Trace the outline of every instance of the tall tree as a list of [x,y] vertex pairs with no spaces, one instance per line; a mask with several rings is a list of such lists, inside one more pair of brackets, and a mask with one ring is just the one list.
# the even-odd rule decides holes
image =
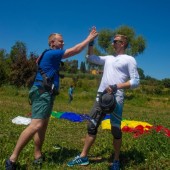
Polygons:
[[1,85],[7,82],[8,78],[8,74],[9,70],[8,62],[6,62],[7,60],[8,53],[7,55],[6,52],[4,49],[0,49],[0,85]]
[[80,70],[82,73],[86,73],[86,67],[85,62],[81,62],[80,69]]
[[70,72],[73,73],[77,73],[78,69],[78,60],[73,60],[70,62],[71,68]]
[[64,62],[64,66],[63,70],[69,73],[77,73],[78,69],[78,60],[69,60],[71,61],[67,60]]
[[30,73],[27,73],[27,77],[28,75],[26,82],[25,82],[27,87],[31,87],[34,81],[37,70],[37,66],[36,61],[38,57],[38,55],[33,53],[30,53],[30,57],[29,55],[27,62],[28,62],[28,69],[26,70]]
[[36,65],[35,60],[36,56],[32,54],[29,56],[31,56],[30,59],[28,59],[27,54],[27,50],[26,46],[23,42],[17,41],[14,46],[13,46],[10,54],[11,62],[11,70],[10,79],[10,83],[17,86],[17,87],[24,86],[29,86],[31,82],[31,79],[35,74]]

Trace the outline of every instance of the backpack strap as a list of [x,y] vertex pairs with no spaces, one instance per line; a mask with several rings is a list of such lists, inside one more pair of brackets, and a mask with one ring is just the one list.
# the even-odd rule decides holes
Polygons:
[[[37,67],[37,73],[39,71],[41,75],[43,78],[43,79],[47,79],[48,78],[46,74],[43,70],[39,65],[44,55],[47,51],[51,50],[52,49],[48,49],[44,50],[42,54],[38,57],[36,61]],[[50,79],[51,79],[51,78],[50,77]]]
[[43,86],[45,90],[51,92],[52,92],[52,91],[54,87],[53,83],[53,79],[54,75],[52,78],[49,78],[41,67],[39,66],[42,59],[44,55],[47,51],[52,50],[50,49],[46,49],[48,50],[44,50],[44,52],[38,57],[36,61],[37,67],[37,72],[41,72],[40,73],[43,79],[42,81],[38,80],[35,81],[40,82],[41,82],[42,88]]
[[[43,86],[45,90],[50,92],[51,94],[55,94],[54,93],[58,95],[59,94],[58,90],[54,88],[54,83],[53,83],[55,73],[56,74],[60,75],[59,76],[59,77],[64,76],[59,74],[59,71],[56,70],[54,73],[54,75],[52,77],[48,77],[42,68],[39,66],[42,59],[44,55],[47,51],[51,50],[52,49],[48,49],[46,50],[38,57],[36,61],[37,67],[37,72],[41,72],[40,73],[43,79],[42,81],[36,80],[39,82],[41,82],[42,86],[42,88]],[[59,63],[63,65],[63,63],[64,62],[60,61],[62,63]]]
[[42,58],[47,51],[51,50],[52,49],[48,49],[44,50],[42,54],[37,58],[36,63],[38,66]]

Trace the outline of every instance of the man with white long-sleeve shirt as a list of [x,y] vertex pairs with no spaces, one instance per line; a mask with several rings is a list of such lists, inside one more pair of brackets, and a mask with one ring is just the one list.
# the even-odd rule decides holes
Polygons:
[[116,101],[116,105],[114,109],[110,114],[111,130],[113,136],[114,158],[113,163],[111,169],[114,170],[120,170],[120,165],[119,158],[122,139],[121,124],[123,108],[124,98],[124,89],[132,88],[131,89],[138,87],[139,83],[139,75],[137,69],[137,65],[136,60],[131,56],[124,53],[128,45],[128,41],[126,36],[118,34],[114,37],[113,46],[116,54],[115,56],[111,55],[103,56],[97,56],[93,54],[93,43],[89,44],[88,54],[87,58],[89,62],[94,63],[100,65],[104,65],[103,75],[101,81],[98,91],[95,103],[89,115],[95,120],[97,124],[96,126],[91,122],[88,123],[88,133],[86,136],[85,143],[81,154],[76,157],[68,163],[68,166],[72,166],[77,164],[80,165],[85,165],[89,164],[89,161],[87,155],[90,149],[96,138],[97,130],[101,122],[105,115],[105,113],[102,109],[100,103],[100,97],[104,90],[109,94],[114,94],[115,99]]

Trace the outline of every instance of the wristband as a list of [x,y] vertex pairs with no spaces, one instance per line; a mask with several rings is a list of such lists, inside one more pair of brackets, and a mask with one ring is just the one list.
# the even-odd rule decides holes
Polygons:
[[88,45],[89,46],[93,46],[94,44],[94,40],[92,41],[90,41]]
[[115,95],[116,91],[117,93],[117,85],[115,83],[114,85],[110,85],[110,87]]

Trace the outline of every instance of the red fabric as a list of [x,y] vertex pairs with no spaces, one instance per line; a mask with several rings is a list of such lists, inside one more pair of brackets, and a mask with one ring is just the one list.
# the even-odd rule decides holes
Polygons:
[[150,132],[152,130],[154,130],[158,133],[164,133],[165,136],[170,137],[170,129],[166,128],[165,127],[161,125],[155,126],[145,126],[145,127],[141,125],[136,126],[135,128],[131,128],[127,126],[124,126],[122,129],[123,132],[128,132],[133,133],[133,137],[136,138],[140,137],[142,134]]

